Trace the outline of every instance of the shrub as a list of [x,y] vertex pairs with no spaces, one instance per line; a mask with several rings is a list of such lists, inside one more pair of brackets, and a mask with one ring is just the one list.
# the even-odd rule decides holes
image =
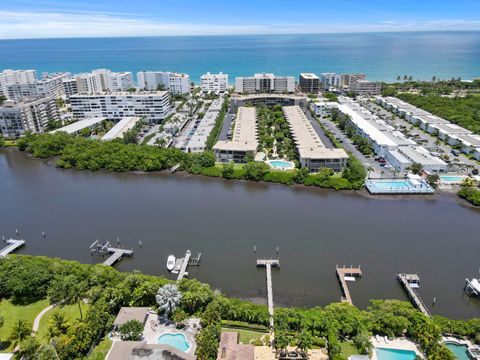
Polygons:
[[222,320],[222,326],[225,326],[230,328],[243,329],[261,332],[268,332],[269,328],[267,326],[258,324],[251,324],[247,322],[238,321],[230,320]]
[[262,162],[249,162],[244,166],[245,173],[244,177],[248,180],[258,181],[262,180],[265,175],[269,172],[270,168],[266,163]]
[[480,190],[476,189],[477,188],[467,186],[463,186],[458,192],[457,194],[472,204],[476,206],[480,206]]
[[294,183],[294,177],[296,173],[289,172],[283,171],[270,171],[263,177],[263,181],[280,183],[290,185]]

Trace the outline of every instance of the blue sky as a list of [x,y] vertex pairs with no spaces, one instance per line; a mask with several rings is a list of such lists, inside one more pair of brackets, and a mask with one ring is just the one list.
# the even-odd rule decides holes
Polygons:
[[480,30],[480,0],[270,0],[243,0],[237,1],[219,0],[48,0],[0,0],[0,39],[57,37],[123,36],[246,34],[360,32],[385,31],[461,30]]

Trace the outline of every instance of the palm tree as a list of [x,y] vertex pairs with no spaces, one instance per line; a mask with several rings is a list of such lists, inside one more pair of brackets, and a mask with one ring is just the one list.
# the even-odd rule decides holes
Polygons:
[[32,330],[32,328],[26,321],[22,320],[18,320],[15,324],[12,330],[12,332],[10,336],[10,340],[14,343],[20,343],[26,339],[31,334]]
[[375,170],[374,169],[374,168],[370,166],[367,168],[367,178],[370,178],[370,173]]
[[181,299],[182,299],[182,295],[175,284],[166,284],[158,290],[156,297],[155,297],[160,310],[166,315],[168,316],[174,312],[180,303]]
[[65,334],[69,327],[69,325],[66,319],[64,314],[59,312],[55,312],[52,316],[52,317],[50,321],[50,325],[48,328],[48,335],[47,335],[49,339],[52,339],[61,335],[61,334]]
[[302,331],[298,337],[297,342],[297,348],[300,350],[301,354],[305,355],[312,346],[313,345],[313,341],[312,337],[309,332],[303,331]]
[[285,351],[289,344],[289,341],[286,335],[283,331],[277,331],[275,334],[274,344],[275,350],[280,351]]
[[396,179],[396,176],[401,172],[396,168],[394,168],[393,171],[394,179]]

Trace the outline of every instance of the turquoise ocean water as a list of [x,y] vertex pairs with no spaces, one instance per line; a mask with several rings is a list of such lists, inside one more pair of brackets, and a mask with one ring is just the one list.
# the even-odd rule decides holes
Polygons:
[[11,68],[15,69],[34,68],[40,72],[68,71],[75,73],[98,68],[109,68],[116,71],[160,70],[185,72],[190,74],[192,80],[198,81],[201,74],[208,71],[228,73],[232,79],[236,76],[249,75],[255,72],[273,72],[279,75],[295,75],[304,72],[366,73],[370,79],[392,81],[399,75],[410,75],[417,79],[429,80],[434,76],[442,78],[461,77],[465,79],[480,77],[480,31],[463,31],[459,32],[426,32],[347,34],[262,35],[236,36],[141,37],[133,38],[97,38],[18,40],[0,40],[0,69]]

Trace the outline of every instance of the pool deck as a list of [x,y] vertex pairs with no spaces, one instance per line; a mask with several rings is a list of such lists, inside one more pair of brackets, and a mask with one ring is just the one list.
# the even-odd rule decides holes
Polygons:
[[[371,341],[375,348],[393,349],[402,350],[408,350],[413,351],[419,356],[423,359],[425,358],[419,347],[412,341],[405,338],[396,338],[392,340],[384,339],[386,338],[378,335],[378,341],[376,336],[371,337]],[[376,355],[376,351],[374,350],[372,355],[371,360],[379,360]]]
[[[391,180],[375,180],[369,179],[365,181],[365,186],[371,195],[389,195],[412,194],[433,194],[435,190],[428,185],[424,183],[421,184],[421,186],[415,186],[411,185],[403,187],[399,187],[395,186],[389,187],[385,186],[386,183],[391,183],[396,182],[400,183],[402,182],[408,184],[408,180],[404,180],[400,179],[395,180],[389,179]],[[383,184],[383,186],[378,186],[375,184]]]
[[[480,347],[469,340],[464,339],[460,339],[452,336],[443,336],[442,339],[442,343],[452,343],[456,345],[463,346],[465,346],[470,350],[480,351]],[[476,359],[480,358],[480,357],[474,357],[477,355],[469,354],[472,356]]]
[[[254,360],[275,360],[279,358],[276,355],[276,351],[272,347],[268,346],[254,346]],[[308,360],[327,360],[329,359],[325,349],[312,349],[308,351]],[[288,347],[287,349],[290,351],[294,351],[297,349],[294,347]]]
[[[175,328],[175,323],[171,322],[165,322],[164,317],[159,317],[156,313],[152,312],[148,314],[148,315],[143,334],[143,337],[147,344],[157,344],[158,337],[164,334],[183,334],[190,346],[189,350],[186,353],[194,355],[196,349],[195,336],[196,332],[200,329],[199,319],[190,319],[185,322],[188,325],[183,329],[179,330]],[[198,325],[195,327],[192,325],[194,324]]]

